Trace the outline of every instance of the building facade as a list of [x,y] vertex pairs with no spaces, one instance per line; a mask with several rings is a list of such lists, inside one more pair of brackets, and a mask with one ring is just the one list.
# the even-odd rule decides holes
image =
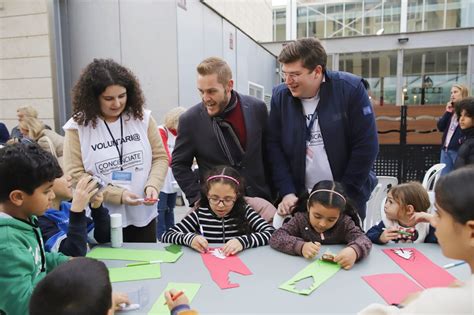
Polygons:
[[273,42],[265,45],[277,55],[285,41],[305,37],[318,37],[324,42],[328,55],[328,68],[351,72],[366,78],[369,82],[374,103],[380,105],[389,104],[406,105],[425,104],[445,104],[449,99],[451,85],[455,83],[466,84],[474,93],[474,0],[329,0],[325,1],[305,0],[274,1],[273,24]]

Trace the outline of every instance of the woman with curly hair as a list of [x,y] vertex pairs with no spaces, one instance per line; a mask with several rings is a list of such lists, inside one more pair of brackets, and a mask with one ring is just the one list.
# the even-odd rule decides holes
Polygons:
[[66,173],[72,176],[74,184],[87,172],[100,177],[107,185],[104,191],[104,201],[111,214],[118,213],[122,215],[124,242],[156,242],[156,202],[168,168],[168,158],[158,131],[156,122],[149,111],[144,109],[145,100],[138,81],[131,71],[110,59],[95,59],[83,71],[73,90],[73,116],[63,127],[65,131],[64,162]]

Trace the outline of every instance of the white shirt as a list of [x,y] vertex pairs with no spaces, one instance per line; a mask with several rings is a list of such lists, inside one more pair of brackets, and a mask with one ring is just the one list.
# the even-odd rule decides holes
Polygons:
[[333,177],[328,159],[324,144],[324,140],[321,132],[316,110],[320,99],[319,92],[315,97],[307,99],[301,99],[306,120],[307,127],[309,127],[314,114],[316,115],[311,131],[311,139],[306,141],[306,160],[305,183],[305,187],[309,192],[315,184],[322,180],[333,180]]

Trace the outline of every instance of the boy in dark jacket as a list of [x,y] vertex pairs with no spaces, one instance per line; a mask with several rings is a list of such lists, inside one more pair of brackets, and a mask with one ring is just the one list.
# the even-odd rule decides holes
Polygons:
[[[54,181],[53,190],[56,196],[51,206],[46,213],[38,218],[46,250],[52,252],[59,252],[71,256],[85,256],[88,249],[88,244],[104,243],[110,241],[110,217],[107,209],[102,206],[103,197],[101,192],[98,192],[97,182],[89,175],[82,178],[78,183],[73,193],[71,187],[71,176],[65,175]],[[72,198],[72,202],[65,201]],[[90,209],[86,206],[90,203]]]

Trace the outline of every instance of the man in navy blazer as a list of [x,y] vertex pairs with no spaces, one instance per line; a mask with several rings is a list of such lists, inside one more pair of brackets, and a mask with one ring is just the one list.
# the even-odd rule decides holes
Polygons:
[[288,214],[296,203],[300,194],[311,189],[320,180],[334,180],[342,183],[348,195],[354,202],[362,219],[365,218],[366,203],[377,181],[372,168],[378,152],[378,138],[372,106],[361,78],[351,74],[326,70],[326,53],[320,42],[314,38],[304,38],[291,43],[284,47],[279,56],[279,61],[282,65],[282,76],[286,82],[275,87],[272,95],[267,144],[268,148],[268,156],[271,166],[273,184],[282,200],[278,207],[279,214]]
[[[186,196],[191,207],[200,197],[200,184],[207,172],[212,168],[219,165],[228,165],[237,169],[245,180],[245,190],[246,196],[270,199],[270,191],[267,182],[263,153],[264,149],[264,134],[267,126],[268,112],[264,102],[255,98],[240,94],[233,90],[232,71],[225,61],[216,57],[210,57],[201,62],[197,67],[197,87],[202,99],[200,103],[192,107],[180,116],[178,130],[178,134],[172,156],[172,170],[176,180]],[[199,168],[199,176],[195,175],[191,169],[195,157]]]

